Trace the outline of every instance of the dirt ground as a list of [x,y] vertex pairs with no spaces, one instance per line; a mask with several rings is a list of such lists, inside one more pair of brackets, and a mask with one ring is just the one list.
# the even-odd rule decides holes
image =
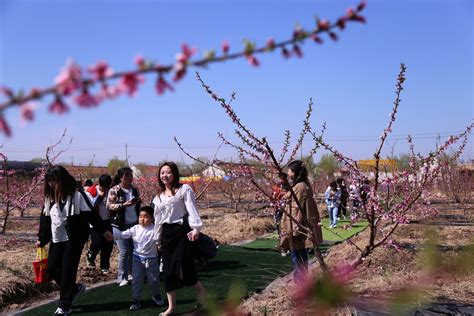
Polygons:
[[[352,303],[364,300],[387,304],[404,293],[410,295],[417,295],[421,297],[410,302],[414,307],[433,303],[447,303],[474,304],[474,253],[473,249],[474,233],[474,223],[472,219],[474,204],[462,210],[458,205],[439,204],[435,207],[440,211],[434,218],[421,222],[402,225],[395,233],[395,239],[402,248],[398,250],[380,246],[356,271],[353,278],[345,284],[352,294],[341,306],[329,310],[333,314],[354,314],[354,309],[349,307]],[[241,304],[240,309],[244,315],[286,315],[296,313],[297,305],[294,294],[298,289],[294,284],[292,276],[288,275],[284,278],[277,280],[261,293],[253,295]],[[349,262],[356,257],[358,249],[346,242],[331,248],[324,261],[331,267]],[[423,259],[428,250],[427,231],[434,231],[436,250],[436,254],[429,257],[428,264]],[[369,238],[368,229],[352,239],[357,245],[362,246]],[[322,274],[318,264],[314,263],[311,267],[312,274],[318,276]]]
[[[435,273],[427,274],[426,265],[422,261],[422,255],[426,246],[426,231],[430,229],[436,232],[438,249],[442,259],[439,264],[453,262],[465,254],[468,246],[473,244],[474,228],[473,214],[474,204],[461,208],[456,205],[443,203],[434,205],[440,211],[433,219],[402,225],[394,235],[401,247],[400,251],[393,248],[380,247],[359,267],[355,277],[346,284],[355,297],[382,299],[407,288],[417,288],[423,293],[423,297],[433,301],[474,303],[474,278],[471,265],[469,272],[455,267],[443,268]],[[10,310],[24,308],[37,301],[57,295],[54,285],[36,286],[33,282],[33,273],[31,264],[35,256],[34,243],[38,226],[38,209],[28,209],[24,218],[12,217],[7,228],[7,233],[0,238],[0,312],[6,313]],[[228,244],[257,237],[274,230],[272,217],[259,213],[235,213],[233,209],[224,207],[202,208],[201,213],[205,227],[204,232],[213,237],[223,244]],[[261,293],[252,295],[241,304],[240,310],[243,314],[260,315],[288,315],[289,311],[295,310],[296,304],[293,297],[295,288],[291,274],[283,278],[277,280]],[[115,279],[117,251],[114,247],[111,263],[111,273],[107,275],[100,275],[97,270],[86,269],[84,254],[78,274],[78,280],[89,285]],[[334,266],[354,258],[357,254],[355,248],[346,242],[332,247],[325,259],[329,266]],[[367,230],[352,239],[361,246],[368,237]],[[343,306],[334,311],[344,314],[350,314],[349,308]],[[312,274],[319,275],[320,269],[316,263],[311,266]],[[472,250],[468,261],[472,263]]]

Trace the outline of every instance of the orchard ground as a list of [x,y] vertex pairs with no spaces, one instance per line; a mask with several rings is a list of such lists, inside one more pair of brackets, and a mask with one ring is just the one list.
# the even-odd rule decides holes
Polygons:
[[[461,206],[440,201],[435,205],[439,213],[433,219],[402,225],[396,233],[396,239],[400,244],[400,249],[388,248],[380,248],[360,267],[352,280],[347,284],[354,298],[389,298],[405,288],[417,288],[424,294],[418,303],[435,302],[447,302],[474,305],[474,297],[472,264],[465,271],[463,267],[453,267],[449,270],[440,271],[428,282],[420,282],[426,269],[420,257],[427,245],[425,233],[428,229],[434,229],[437,235],[437,248],[444,263],[464,255],[466,251],[473,243],[474,230],[473,203]],[[38,226],[38,208],[29,208],[23,218],[15,216],[9,220],[6,234],[0,237],[0,270],[1,306],[3,314],[30,306],[40,301],[57,297],[54,285],[34,286],[31,264],[35,256],[34,243]],[[263,210],[255,211],[237,212],[221,203],[221,207],[208,207],[207,203],[201,200],[200,205],[206,233],[214,237],[222,244],[230,244],[244,240],[250,240],[274,232],[273,218]],[[272,314],[283,314],[295,308],[295,302],[288,289],[292,287],[292,277],[290,273],[286,277],[278,278],[263,292],[249,296],[242,302],[240,309],[253,315],[260,315],[266,312]],[[83,256],[77,280],[90,285],[115,279],[117,250],[114,248],[111,273],[105,276],[85,268],[85,256]],[[326,257],[327,262],[331,267],[355,257],[357,249],[345,242],[331,247]],[[354,238],[354,242],[362,244],[362,240],[368,238],[366,230]],[[316,263],[311,267],[315,274],[321,273]],[[349,307],[340,308],[341,313],[349,313]],[[320,213],[324,213],[325,207],[319,204]],[[466,260],[472,262],[472,250]]]

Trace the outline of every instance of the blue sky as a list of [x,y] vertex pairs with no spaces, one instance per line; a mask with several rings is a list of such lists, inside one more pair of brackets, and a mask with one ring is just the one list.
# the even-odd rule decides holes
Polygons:
[[[244,122],[260,136],[267,136],[277,149],[282,143],[284,130],[289,129],[297,138],[309,98],[315,101],[312,124],[318,131],[323,121],[327,123],[326,139],[344,153],[356,159],[370,158],[376,147],[378,138],[386,124],[394,98],[395,83],[401,61],[407,65],[407,79],[398,118],[386,152],[407,153],[406,134],[413,134],[418,151],[424,152],[435,147],[437,135],[445,136],[462,130],[474,118],[473,91],[473,1],[448,0],[444,1],[370,1],[364,13],[368,24],[350,24],[335,44],[325,37],[325,45],[318,45],[308,42],[303,45],[304,58],[285,60],[277,53],[260,56],[261,68],[250,67],[245,60],[236,60],[212,65],[199,71],[205,81],[226,98],[235,90],[238,98],[233,106]],[[206,50],[219,47],[223,39],[229,41],[232,53],[241,50],[243,38],[247,38],[261,45],[271,36],[277,41],[289,38],[296,23],[308,28],[313,27],[315,15],[334,21],[358,1],[90,1],[0,0],[0,83],[16,89],[50,86],[67,59],[72,58],[81,66],[89,66],[100,60],[107,60],[115,70],[126,70],[135,68],[133,60],[137,53],[163,64],[172,63],[183,42],[199,48],[199,56]],[[158,96],[153,89],[155,77],[147,76],[145,84],[135,98],[123,97],[90,110],[74,107],[70,113],[59,117],[46,112],[50,99],[45,99],[37,111],[35,122],[21,126],[17,109],[7,111],[6,117],[14,128],[13,138],[0,137],[4,152],[13,160],[25,160],[44,155],[45,148],[59,137],[66,126],[73,145],[61,156],[62,161],[86,164],[94,158],[94,164],[104,164],[115,155],[124,159],[126,143],[130,161],[156,163],[164,159],[181,160],[183,156],[173,141],[174,135],[196,156],[213,157],[220,143],[216,132],[222,132],[233,139],[233,126],[219,105],[209,98],[192,73],[176,85],[176,92]],[[236,156],[232,148],[220,148],[218,157],[227,159]],[[474,158],[472,140],[463,157]],[[311,148],[310,139],[304,142],[303,153]]]

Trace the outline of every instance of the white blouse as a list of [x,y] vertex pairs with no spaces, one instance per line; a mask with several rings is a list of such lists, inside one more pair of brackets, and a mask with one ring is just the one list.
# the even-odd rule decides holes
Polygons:
[[183,184],[176,192],[174,196],[167,196],[162,192],[158,197],[158,195],[153,199],[155,223],[155,239],[159,242],[161,239],[162,224],[166,223],[171,224],[183,224],[183,217],[188,215],[188,221],[191,228],[200,231],[202,228],[202,221],[198,213],[196,201],[194,193],[189,185]]

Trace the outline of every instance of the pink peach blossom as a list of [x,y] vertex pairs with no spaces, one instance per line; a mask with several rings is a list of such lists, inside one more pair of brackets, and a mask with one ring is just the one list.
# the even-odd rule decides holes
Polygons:
[[137,92],[139,84],[143,83],[144,82],[144,78],[135,73],[128,73],[121,77],[121,78],[118,85],[118,88],[122,91],[126,93],[130,96],[134,96]]
[[56,98],[54,102],[50,104],[50,105],[48,108],[49,111],[53,113],[60,114],[58,115],[63,114],[69,111],[69,109],[67,105],[65,105],[61,98]]
[[113,75],[113,69],[109,67],[109,65],[104,61],[98,61],[95,66],[90,66],[88,70],[92,75],[94,80],[102,80]]
[[69,59],[66,64],[66,66],[62,68],[59,74],[54,81],[57,87],[57,91],[61,94],[66,95],[70,95],[74,91],[80,89],[82,86],[82,71],[80,67],[71,59]]

